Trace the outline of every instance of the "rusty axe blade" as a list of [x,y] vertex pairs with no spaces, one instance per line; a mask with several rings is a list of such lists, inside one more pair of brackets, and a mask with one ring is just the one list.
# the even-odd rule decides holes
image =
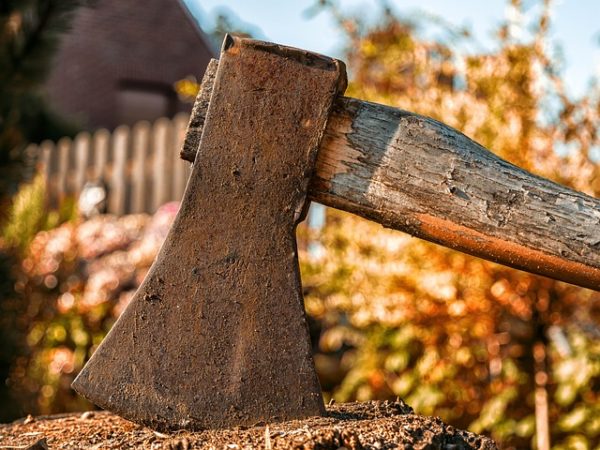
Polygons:
[[159,429],[197,429],[234,426],[319,415],[324,411],[319,383],[315,372],[304,313],[294,231],[303,210],[319,144],[335,97],[345,89],[345,68],[339,61],[291,48],[227,36],[223,47],[199,149],[201,156],[195,164],[177,217],[153,266],[129,305],[72,385],[89,400],[128,419]]

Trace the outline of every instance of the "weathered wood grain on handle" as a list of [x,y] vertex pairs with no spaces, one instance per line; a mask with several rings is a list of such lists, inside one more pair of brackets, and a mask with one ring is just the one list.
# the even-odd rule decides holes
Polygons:
[[[506,265],[600,291],[600,201],[529,173],[499,158],[458,131],[432,119],[394,108],[349,98],[340,97],[337,101],[320,148],[310,193],[312,199],[323,204],[350,212],[423,239]],[[198,146],[187,145],[182,152],[182,158],[193,161]],[[202,98],[210,98],[210,81],[203,86]],[[203,115],[202,107],[193,113]]]
[[477,256],[514,267],[594,289],[600,290],[600,201],[537,176],[506,162],[456,130],[432,119],[394,108],[347,98],[340,98],[330,119],[319,153],[311,191],[312,198],[324,204],[351,212],[427,240]]

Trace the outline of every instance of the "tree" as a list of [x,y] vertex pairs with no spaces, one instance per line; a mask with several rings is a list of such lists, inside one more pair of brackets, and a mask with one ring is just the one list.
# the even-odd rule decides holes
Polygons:
[[[347,215],[329,211],[329,222],[320,235],[325,251],[319,259],[306,255],[302,277],[310,292],[306,299],[307,311],[322,322],[321,353],[315,358],[325,386],[338,401],[401,396],[420,413],[439,415],[458,426],[490,434],[505,447],[523,448],[536,440],[539,449],[550,434],[555,449],[579,444],[598,445],[600,434],[600,396],[600,349],[598,345],[598,293],[513,270],[413,239]],[[597,85],[578,101],[565,95],[558,64],[547,50],[550,4],[546,1],[529,40],[515,40],[508,23],[498,30],[498,50],[489,53],[464,55],[459,49],[470,38],[468,33],[442,25],[446,39],[433,41],[420,38],[418,24],[402,20],[385,8],[381,22],[366,28],[355,18],[344,15],[329,2],[320,2],[333,11],[349,38],[345,57],[351,76],[348,95],[401,107],[446,122],[517,165],[592,195],[600,193],[598,166],[592,160],[592,150],[600,144],[598,137],[600,105]],[[521,3],[513,0],[510,6],[520,13]]]
[[67,30],[73,13],[77,7],[83,4],[85,0],[5,0],[0,7],[0,190],[6,203],[7,195],[13,194],[19,184],[26,176],[27,156],[24,151],[27,144],[45,139],[57,139],[67,134],[73,134],[73,129],[55,115],[45,103],[40,90],[49,73],[54,53],[59,43],[61,34]]
[[[28,155],[25,150],[28,143],[49,139],[57,139],[64,135],[73,134],[73,128],[58,118],[46,104],[40,91],[50,69],[53,55],[62,33],[67,30],[74,10],[85,0],[3,0],[0,4],[0,226],[6,221],[11,197],[17,191],[18,185],[33,173],[32,155]],[[24,299],[19,299],[13,291],[13,269],[18,266],[18,255],[6,246],[0,238],[0,341],[2,345],[0,352],[0,407],[0,421],[5,421],[22,413],[11,397],[5,382],[9,375],[10,368],[16,356],[24,351],[18,325],[24,325],[17,320],[26,306]]]

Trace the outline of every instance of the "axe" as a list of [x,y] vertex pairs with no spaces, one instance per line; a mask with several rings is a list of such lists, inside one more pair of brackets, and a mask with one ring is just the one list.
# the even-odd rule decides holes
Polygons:
[[314,368],[303,305],[294,228],[303,217],[310,199],[350,212],[426,240],[516,268],[600,290],[600,201],[529,173],[501,159],[461,133],[437,121],[402,110],[342,96],[347,83],[343,62],[301,50],[259,41],[226,36],[219,60],[209,64],[190,121],[181,157],[194,162],[180,210],[155,261],[134,298],[73,383],[74,389],[97,405],[133,421],[161,430],[221,428],[308,417],[325,413],[320,387]]

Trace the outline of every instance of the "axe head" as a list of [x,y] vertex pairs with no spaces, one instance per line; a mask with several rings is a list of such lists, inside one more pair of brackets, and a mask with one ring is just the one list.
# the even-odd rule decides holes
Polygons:
[[345,89],[345,70],[342,62],[307,52],[267,43],[227,36],[224,42],[198,153],[177,218],[153,265],[134,298],[74,382],[72,387],[89,400],[130,420],[162,430],[220,428],[319,415],[324,412],[320,388],[314,368],[303,304],[294,231],[305,207],[309,179],[313,171],[317,151],[334,98]]

